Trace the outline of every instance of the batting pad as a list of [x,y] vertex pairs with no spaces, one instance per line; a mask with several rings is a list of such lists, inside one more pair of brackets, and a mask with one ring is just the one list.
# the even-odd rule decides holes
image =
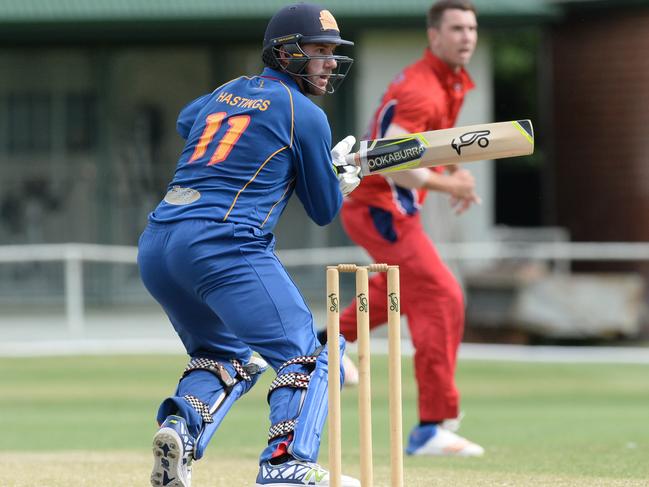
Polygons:
[[[318,457],[322,431],[328,412],[328,350],[325,346],[317,357],[315,368],[311,376],[310,382],[295,425],[293,439],[288,448],[288,453],[300,460],[314,463]],[[344,354],[346,343],[341,335],[340,340],[340,355]],[[340,372],[342,385],[344,379],[344,373],[341,365]]]
[[158,422],[163,421],[169,414],[177,414],[186,419],[190,434],[197,439],[193,457],[196,461],[202,457],[209,442],[235,401],[249,390],[257,381],[260,375],[269,367],[263,359],[253,356],[246,365],[241,365],[237,360],[232,360],[228,363],[205,358],[193,358],[185,370],[177,388],[176,395],[165,400],[162,404],[158,413]]

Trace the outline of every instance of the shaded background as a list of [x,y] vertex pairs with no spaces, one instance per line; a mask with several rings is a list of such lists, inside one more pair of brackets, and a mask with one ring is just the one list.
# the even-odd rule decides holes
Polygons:
[[[87,1],[3,0],[0,4],[0,300],[0,323],[15,339],[49,332],[91,334],[85,324],[102,322],[114,337],[120,320],[131,333],[145,335],[161,325],[159,312],[140,284],[133,252],[147,215],[164,194],[183,142],[175,132],[175,118],[182,105],[235,76],[259,72],[261,38],[267,20],[285,1]],[[530,117],[536,127],[536,152],[531,157],[472,164],[484,204],[458,219],[449,213],[447,199],[432,194],[425,209],[426,227],[463,283],[468,301],[467,341],[525,342],[575,340],[598,341],[643,340],[646,330],[649,195],[647,171],[649,77],[649,1],[476,0],[480,26],[479,47],[469,69],[478,87],[467,97],[459,125]],[[336,95],[318,100],[330,117],[335,141],[350,133],[361,135],[387,83],[401,68],[419,57],[426,45],[424,13],[431,2],[418,0],[395,1],[321,1],[336,15],[344,37],[355,41],[353,71]],[[294,251],[287,265],[316,313],[322,313],[323,263],[366,259],[359,250],[335,251],[350,244],[338,221],[324,229],[310,223],[299,204],[292,201],[276,231],[280,251]],[[99,244],[103,247],[50,246],[69,243]],[[581,247],[574,243],[617,244]]]

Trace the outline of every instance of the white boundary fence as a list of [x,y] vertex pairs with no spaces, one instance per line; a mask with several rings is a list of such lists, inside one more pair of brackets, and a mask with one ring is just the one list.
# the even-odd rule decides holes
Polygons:
[[[559,271],[567,269],[571,261],[649,261],[649,242],[630,243],[626,242],[607,243],[546,242],[538,243],[506,241],[500,242],[458,243],[436,245],[444,259],[460,261],[484,261],[508,259],[548,262],[556,264]],[[64,267],[64,286],[66,320],[69,331],[75,335],[82,334],[85,325],[83,266],[85,262],[136,264],[137,248],[130,246],[115,246],[71,243],[64,244],[20,245],[0,246],[0,263],[39,262],[62,262]],[[278,256],[287,268],[299,266],[324,266],[334,263],[365,263],[369,262],[366,254],[359,247],[329,247],[278,251]]]

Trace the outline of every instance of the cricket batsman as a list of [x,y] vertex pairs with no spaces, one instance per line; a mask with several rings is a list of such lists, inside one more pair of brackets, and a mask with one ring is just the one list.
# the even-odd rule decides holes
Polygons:
[[[308,98],[332,94],[345,77],[354,60],[335,53],[339,47],[354,44],[342,38],[335,17],[323,7],[305,2],[283,7],[268,22],[261,51],[265,68],[260,75],[242,76],[189,103],[178,116],[177,131],[186,141],[166,195],[152,213],[139,242],[138,262],[143,283],[165,311],[190,357],[174,393],[162,401],[156,417],[160,426],[153,439],[154,464],[150,483],[156,487],[190,487],[192,464],[203,456],[206,447],[236,400],[253,387],[263,371],[270,367],[278,374],[268,390],[270,429],[259,462],[256,486],[329,486],[329,473],[317,463],[321,433],[327,414],[327,351],[317,339],[312,315],[301,295],[274,252],[275,240],[272,232],[292,194],[296,194],[310,218],[319,225],[329,224],[340,210],[343,198],[359,184],[358,168],[344,164],[355,141],[350,136],[331,149],[331,131],[325,113]],[[343,475],[343,487],[359,487],[359,481]]]

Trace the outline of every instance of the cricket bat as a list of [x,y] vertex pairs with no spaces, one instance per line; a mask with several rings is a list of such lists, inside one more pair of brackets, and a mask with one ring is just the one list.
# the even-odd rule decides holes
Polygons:
[[395,137],[361,141],[359,151],[346,156],[346,163],[360,166],[362,175],[393,172],[421,167],[430,167],[527,155],[532,154],[534,149],[534,135],[531,120],[518,120],[483,124],[402,135]]

